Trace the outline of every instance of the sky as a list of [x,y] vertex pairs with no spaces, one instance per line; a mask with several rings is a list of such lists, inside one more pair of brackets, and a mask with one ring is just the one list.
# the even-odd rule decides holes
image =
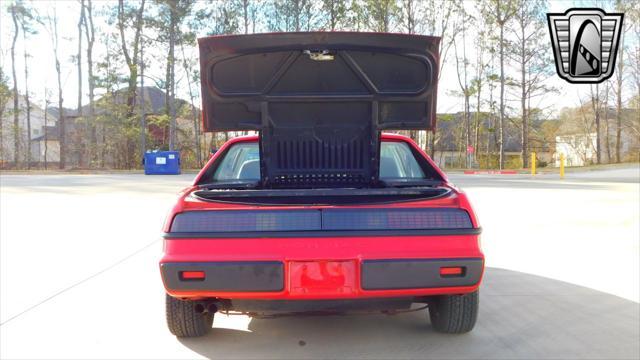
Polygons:
[[[77,104],[78,85],[77,80],[77,66],[70,61],[77,51],[77,43],[79,6],[77,1],[72,0],[51,2],[44,0],[38,0],[31,3],[41,15],[45,15],[55,6],[59,19],[60,49],[62,65],[62,76],[63,94],[65,107],[75,108]],[[27,50],[30,55],[29,62],[29,91],[34,102],[39,106],[43,107],[46,88],[50,93],[50,99],[55,102],[57,98],[56,75],[50,35],[44,28],[38,27],[38,34],[30,35],[27,41]],[[587,98],[589,93],[589,85],[570,84],[554,74],[546,84],[557,88],[558,92],[537,98],[531,105],[546,109],[550,118],[557,116],[558,111],[564,107],[575,107]],[[455,66],[455,53],[451,47],[440,78],[437,109],[439,113],[459,112],[463,110],[463,99],[453,93],[459,90]],[[7,0],[0,0],[0,63],[7,76],[11,77],[11,67],[10,50],[13,33],[13,26],[10,14],[6,12]],[[563,12],[572,7],[586,7],[595,5],[590,1],[574,0],[549,1],[549,12]],[[20,92],[24,94],[23,40],[19,37],[16,52],[17,63],[16,68]],[[184,74],[179,66],[176,71],[178,76],[177,96],[188,100],[188,90]],[[164,70],[160,61],[156,61],[144,71],[150,76],[160,78],[164,77]],[[513,88],[508,90],[507,97],[508,101],[507,105],[517,109],[519,105],[516,95],[519,89]],[[466,45],[468,59],[475,59],[475,46],[469,38]],[[104,55],[104,44],[96,44],[96,53],[93,61],[99,61]],[[197,59],[197,49],[193,47],[186,47],[185,52],[189,58]],[[94,2],[96,7],[117,7],[117,2]],[[88,102],[88,87],[85,76],[83,88],[83,104]],[[145,57],[162,59],[164,54],[160,53],[147,53]],[[105,28],[110,28],[101,17],[95,26]],[[516,69],[515,64],[508,64],[507,72],[515,74]],[[469,1],[464,4],[469,10],[473,11],[474,2]],[[195,84],[192,91],[199,92],[199,86]],[[84,71],[86,71],[86,56],[83,60]],[[152,85],[152,81],[145,80],[145,85]],[[605,7],[605,11],[613,10]],[[495,96],[499,96],[496,88]]]

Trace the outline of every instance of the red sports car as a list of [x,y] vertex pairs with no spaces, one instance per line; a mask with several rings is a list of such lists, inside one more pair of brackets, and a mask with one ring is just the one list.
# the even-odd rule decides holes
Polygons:
[[484,269],[484,257],[479,245],[481,229],[465,194],[453,186],[425,152],[406,136],[386,134],[385,130],[434,130],[439,59],[438,38],[414,35],[322,32],[209,37],[199,40],[201,65],[204,130],[209,131],[257,131],[259,135],[232,139],[217,151],[190,186],[184,190],[164,225],[164,253],[159,265],[166,292],[167,319],[170,332],[181,337],[204,335],[211,327],[215,311],[255,314],[326,313],[361,311],[397,312],[418,303],[428,307],[432,326],[439,331],[455,334],[470,331],[477,320],[478,292]]

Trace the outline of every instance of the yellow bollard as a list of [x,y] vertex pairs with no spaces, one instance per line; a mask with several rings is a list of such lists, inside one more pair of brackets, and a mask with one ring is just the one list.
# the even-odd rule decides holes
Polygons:
[[531,165],[531,175],[535,175],[536,173],[536,154],[537,153],[533,152],[531,154],[530,167]]
[[563,179],[564,177],[564,176],[565,168],[564,170],[565,164],[565,157],[563,153],[561,153],[560,156],[560,178]]

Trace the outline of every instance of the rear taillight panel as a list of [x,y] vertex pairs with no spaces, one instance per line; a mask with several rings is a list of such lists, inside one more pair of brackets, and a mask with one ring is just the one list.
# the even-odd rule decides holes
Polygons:
[[289,210],[235,210],[193,211],[180,213],[175,216],[171,228],[171,233],[210,232],[285,231],[337,231],[360,230],[419,230],[442,229],[472,229],[473,225],[470,216],[464,209],[450,208],[395,208],[391,209],[375,208],[359,208],[357,209],[311,209]]

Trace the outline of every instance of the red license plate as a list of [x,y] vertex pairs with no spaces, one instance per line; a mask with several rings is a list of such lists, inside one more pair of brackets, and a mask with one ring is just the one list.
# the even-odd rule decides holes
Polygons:
[[290,293],[295,294],[348,294],[357,292],[356,265],[356,261],[310,261],[306,262],[289,262],[289,285]]

